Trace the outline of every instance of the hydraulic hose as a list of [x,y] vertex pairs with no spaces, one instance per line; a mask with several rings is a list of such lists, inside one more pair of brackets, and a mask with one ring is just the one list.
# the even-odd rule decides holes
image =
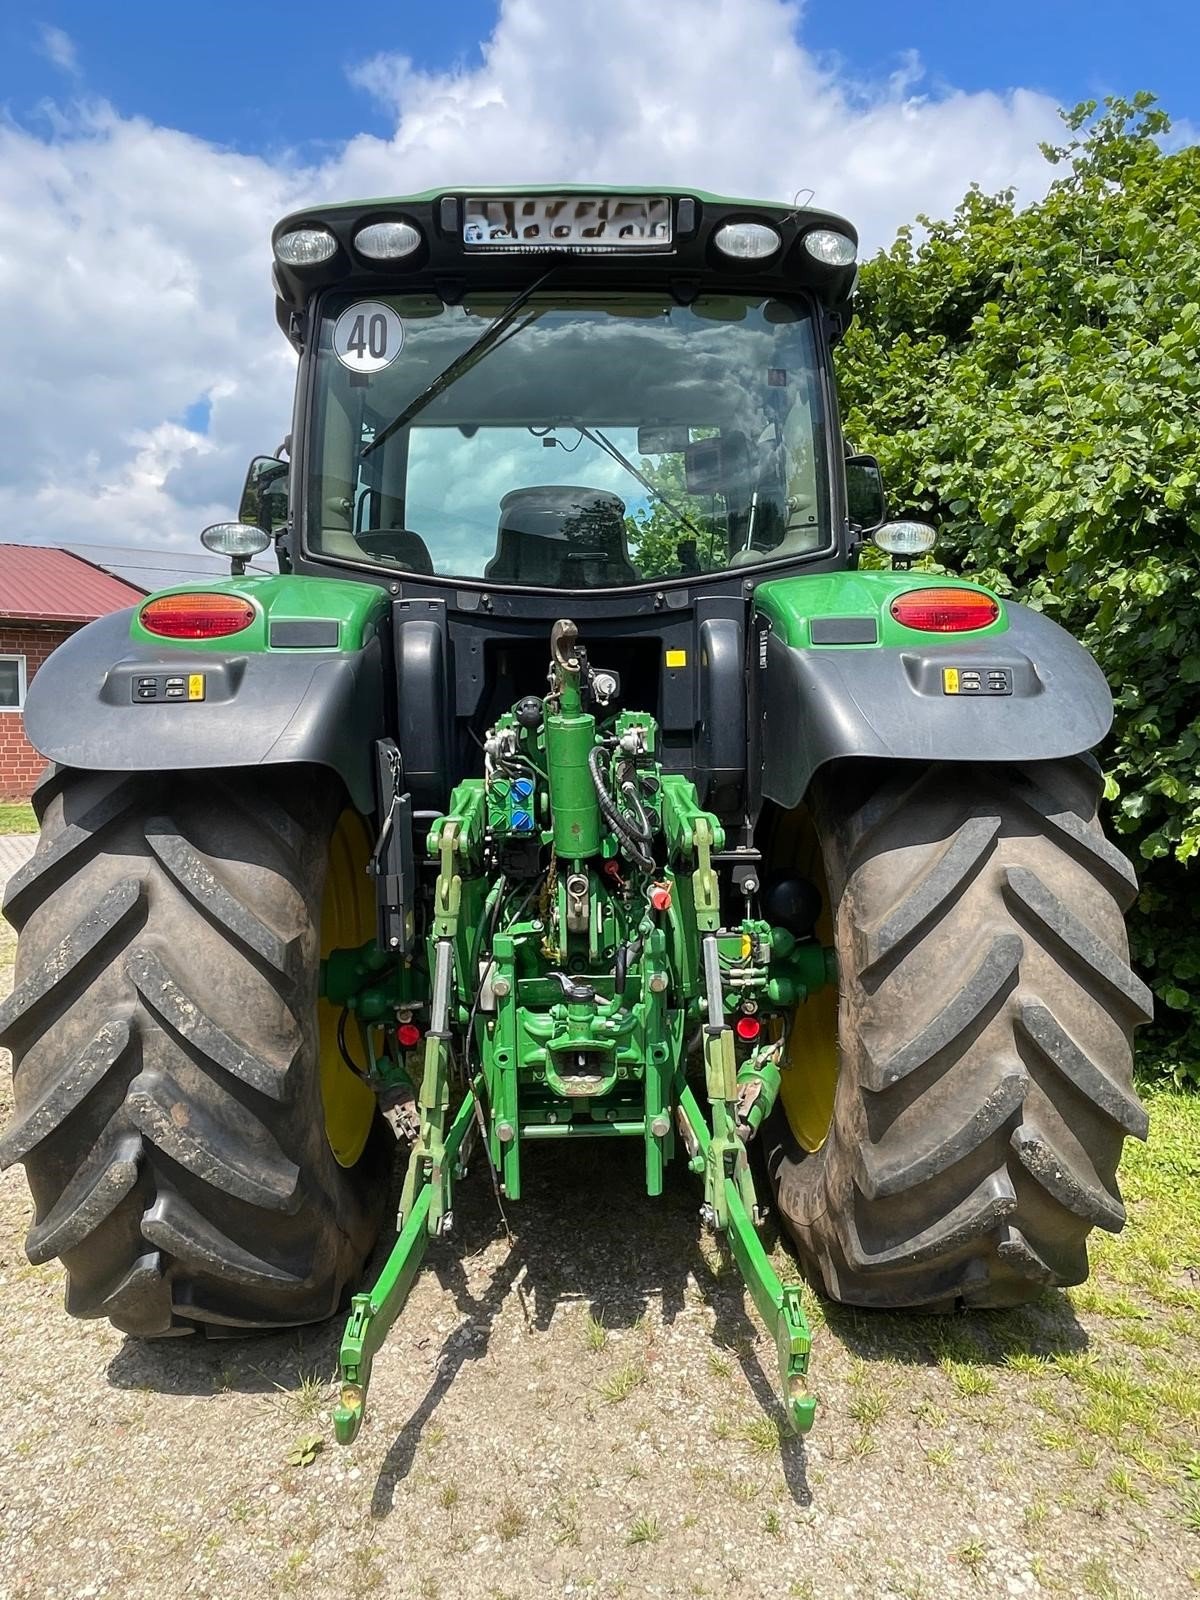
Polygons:
[[609,791],[601,769],[602,747],[594,744],[587,757],[587,764],[596,791],[600,812],[616,834],[632,860],[645,872],[654,871],[654,860],[646,848],[649,840],[638,835],[633,824],[619,809]]
[[636,784],[633,780],[626,778],[621,783],[621,792],[633,814],[632,818],[622,812],[628,826],[641,840],[644,844],[649,845],[652,839],[653,831],[645,810]]

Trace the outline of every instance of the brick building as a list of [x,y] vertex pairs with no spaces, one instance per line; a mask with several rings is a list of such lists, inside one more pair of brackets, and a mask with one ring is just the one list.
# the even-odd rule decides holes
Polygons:
[[22,712],[29,683],[50,652],[86,622],[141,601],[147,591],[113,576],[93,563],[62,549],[0,543],[0,799],[27,799],[45,763],[25,737]]

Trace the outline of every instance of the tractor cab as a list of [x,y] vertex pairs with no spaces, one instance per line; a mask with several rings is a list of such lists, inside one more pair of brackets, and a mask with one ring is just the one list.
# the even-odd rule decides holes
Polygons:
[[847,222],[819,213],[719,201],[712,196],[531,190],[518,196],[477,191],[309,210],[282,221],[274,237],[280,318],[301,355],[302,428],[296,440],[289,556],[297,570],[332,564],[385,575],[425,593],[421,579],[478,590],[623,591],[651,585],[705,583],[844,553],[846,512],[828,355],[848,316],[857,242]]
[[[480,741],[497,714],[542,674],[546,631],[569,597],[596,660],[629,686],[662,727],[666,767],[696,780],[706,803],[734,823],[745,810],[747,623],[756,582],[787,571],[845,569],[852,546],[830,353],[848,318],[857,242],[850,224],[824,213],[682,193],[440,191],[411,199],[315,208],[284,219],[274,232],[279,319],[300,355],[297,425],[292,441],[290,515],[278,505],[280,462],[264,458],[252,468],[248,518],[276,534],[285,570],[379,583],[390,592],[401,703],[423,707],[401,739],[418,803],[438,808],[452,783],[475,768]],[[877,468],[868,459],[851,464],[852,482],[876,486],[874,524],[883,520]],[[260,476],[277,498],[255,517],[253,486]]]

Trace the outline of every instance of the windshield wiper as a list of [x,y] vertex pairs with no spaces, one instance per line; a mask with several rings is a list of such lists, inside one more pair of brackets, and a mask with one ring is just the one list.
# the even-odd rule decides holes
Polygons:
[[577,424],[578,432],[607,454],[631,475],[656,499],[664,506],[699,539],[704,537],[703,533],[671,499],[630,461],[611,440],[598,429],[593,430]]
[[390,438],[396,432],[407,425],[459,378],[481,361],[500,340],[530,298],[558,268],[557,262],[511,300],[481,335],[462,351],[389,423],[361,450],[360,457],[365,459]]

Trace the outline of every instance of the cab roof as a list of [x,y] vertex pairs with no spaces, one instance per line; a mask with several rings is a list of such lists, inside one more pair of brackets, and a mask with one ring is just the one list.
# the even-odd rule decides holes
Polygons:
[[[847,220],[830,212],[778,202],[719,196],[700,189],[554,184],[442,187],[411,195],[321,204],[290,213],[274,226],[272,244],[300,228],[320,228],[332,235],[337,247],[324,263],[292,267],[275,258],[274,275],[279,323],[295,345],[303,342],[302,315],[316,292],[331,287],[363,291],[430,290],[451,302],[478,288],[518,291],[558,261],[554,287],[665,287],[683,301],[715,288],[772,293],[808,290],[829,313],[836,334],[849,320],[849,305],[857,270],[855,264],[826,266],[804,249],[804,236],[819,228],[845,236],[857,248],[857,232]],[[656,199],[663,203],[654,214],[669,212],[669,239],[632,248],[568,243],[481,245],[464,237],[469,201],[518,204],[558,198],[568,201],[628,202]],[[726,222],[767,222],[780,236],[779,246],[764,260],[733,259],[718,250],[713,237]],[[400,220],[417,229],[421,244],[402,259],[371,261],[355,247],[356,236],[366,225]]]

